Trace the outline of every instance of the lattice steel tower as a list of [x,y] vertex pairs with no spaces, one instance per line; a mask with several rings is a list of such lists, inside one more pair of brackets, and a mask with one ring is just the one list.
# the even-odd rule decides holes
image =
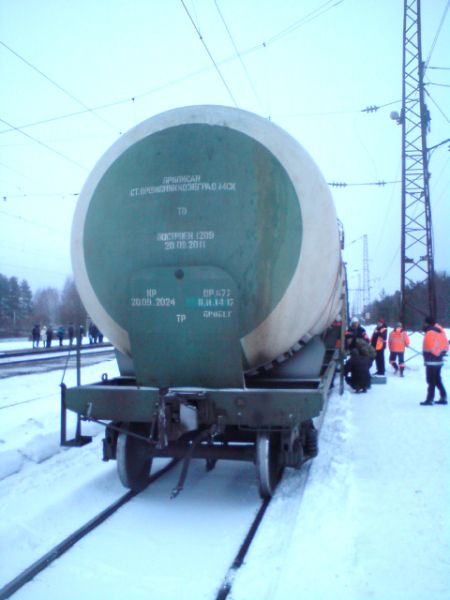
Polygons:
[[[426,136],[430,121],[430,115],[424,100],[424,77],[425,65],[422,61],[420,4],[420,0],[404,0],[403,42],[403,77],[401,122],[402,126],[402,224],[401,247],[401,321],[407,324],[413,312],[436,314],[436,300],[434,280],[434,264],[429,186],[428,157]],[[417,305],[408,286],[421,282],[427,286],[428,298],[428,306]]]

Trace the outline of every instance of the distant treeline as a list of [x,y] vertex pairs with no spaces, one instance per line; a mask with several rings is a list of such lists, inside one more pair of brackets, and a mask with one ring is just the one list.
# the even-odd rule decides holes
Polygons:
[[33,325],[37,323],[55,328],[60,325],[66,326],[70,323],[79,324],[86,324],[87,315],[79,296],[72,278],[67,279],[61,292],[52,287],[40,288],[34,295],[26,279],[19,282],[18,277],[6,277],[0,273],[0,337],[7,337],[30,336]]
[[[21,336],[29,336],[34,323],[55,327],[62,325],[66,326],[70,323],[77,324],[86,324],[87,314],[81,301],[72,278],[67,279],[62,291],[49,287],[38,289],[34,296],[26,279],[19,282],[17,277],[6,277],[0,273],[0,337]],[[369,312],[372,324],[382,317],[391,327],[399,320],[401,301],[400,292],[398,291],[391,295],[387,295],[382,291],[380,299],[373,302],[364,309],[364,313]],[[450,328],[450,276],[443,272],[436,274],[435,280],[437,303],[437,315],[434,315],[440,324]],[[408,287],[408,294],[415,306],[428,307],[428,293],[426,283],[418,283]],[[423,315],[408,308],[404,325],[409,329],[417,330],[421,329],[424,313],[428,312],[425,307]]]
[[[407,286],[407,291],[409,302],[415,306],[424,308],[423,312],[420,313],[408,307],[406,308],[405,321],[404,326],[409,329],[414,330],[420,330],[423,323],[423,318],[428,312],[428,291],[426,282],[422,282]],[[398,291],[393,294],[388,296],[382,292],[380,299],[373,302],[364,309],[364,313],[370,313],[370,322],[375,323],[379,318],[383,318],[389,325],[393,326],[400,319],[401,293]],[[437,305],[437,314],[433,315],[442,326],[446,327],[450,327],[450,276],[444,272],[435,274],[435,285]]]

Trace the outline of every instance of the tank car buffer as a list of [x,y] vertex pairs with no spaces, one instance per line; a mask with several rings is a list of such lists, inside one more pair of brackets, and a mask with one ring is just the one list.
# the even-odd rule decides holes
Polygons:
[[[340,333],[332,324],[342,305],[343,276],[337,220],[328,187],[311,158],[295,140],[272,123],[239,109],[202,105],[173,110],[145,121],[120,138],[97,164],[80,194],[72,228],[72,260],[77,288],[89,314],[116,347],[120,376],[88,385],[62,386],[61,440],[64,445],[82,445],[90,440],[81,433],[83,419],[104,423],[103,459],[116,459],[120,481],[127,487],[138,491],[146,486],[154,457],[182,458],[181,478],[172,495],[182,490],[191,459],[203,459],[211,470],[219,459],[254,462],[261,496],[270,498],[285,467],[297,468],[317,453],[317,433],[312,420],[320,414],[333,380],[338,360],[336,341]],[[74,439],[67,439],[66,411],[77,413],[77,427]]]

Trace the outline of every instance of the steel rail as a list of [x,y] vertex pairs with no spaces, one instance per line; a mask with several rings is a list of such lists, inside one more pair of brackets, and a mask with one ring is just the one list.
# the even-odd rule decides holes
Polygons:
[[[241,568],[248,551],[262,522],[264,516],[272,498],[272,497],[263,500],[259,510],[254,519],[238,552],[229,568],[217,593],[215,600],[226,600],[231,591],[237,571]],[[298,494],[302,496],[305,490],[309,475],[309,472],[312,465],[313,461],[308,459],[302,466],[302,470],[307,470]],[[322,428],[328,406],[329,393],[325,399],[324,406],[320,415],[317,420],[317,428],[320,433]],[[281,485],[281,480],[277,486]]]
[[[73,533],[68,536],[61,542],[23,571],[6,585],[0,589],[0,600],[5,600],[15,593],[38,574],[44,570],[53,562],[60,557],[79,541],[109,518],[113,514],[137,495],[143,491],[137,492],[131,490],[125,494],[112,504]],[[159,471],[150,477],[146,487],[161,477],[174,467],[177,463],[179,459],[174,459]]]
[[[33,354],[28,352],[20,354],[5,354],[0,355],[0,366],[12,366],[34,364],[40,364],[44,362],[59,361],[68,357],[75,359],[75,353],[72,354],[60,352],[56,352]],[[88,347],[82,349],[81,355],[86,357],[103,355],[107,356],[112,355],[114,349],[112,346],[99,349]]]
[[262,501],[262,503],[256,515],[237,554],[228,570],[216,596],[216,600],[226,600],[232,588],[232,587],[236,573],[241,566],[260,525],[271,500],[271,498],[267,498]]
[[[61,346],[57,345],[49,347],[32,348],[32,349],[27,348],[12,350],[0,350],[0,358],[4,358],[24,356],[37,356],[42,354],[71,352],[75,352],[77,347],[75,344],[71,346],[65,345]],[[101,342],[103,343],[91,344],[84,344],[80,346],[81,351],[88,350],[96,350],[102,348],[113,348],[112,344],[108,342]]]

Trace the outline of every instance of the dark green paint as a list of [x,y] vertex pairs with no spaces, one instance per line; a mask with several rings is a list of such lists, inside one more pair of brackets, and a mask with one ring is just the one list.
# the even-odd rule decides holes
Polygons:
[[236,284],[223,269],[204,266],[177,268],[162,267],[144,270],[132,277],[130,288],[130,317],[127,326],[129,333],[136,377],[138,385],[152,385],[160,388],[181,386],[212,387],[241,387],[243,383]]
[[[127,330],[130,319],[129,281],[138,273],[156,267],[184,267],[205,265],[220,268],[227,272],[235,283],[239,310],[239,336],[243,337],[261,323],[279,302],[291,280],[300,256],[302,235],[302,222],[298,199],[289,177],[277,159],[261,144],[243,133],[225,127],[193,124],[174,127],[151,135],[127,149],[103,175],[94,192],[88,210],[84,233],[84,254],[90,282],[101,304],[116,322]],[[141,188],[161,185],[167,176],[200,175],[200,183],[228,184],[221,190],[210,190],[140,193]],[[175,249],[165,251],[166,243],[157,240],[157,234],[188,233],[188,238],[175,241]],[[201,239],[213,231],[214,239]]]
[[[204,421],[200,425],[208,425],[216,422],[220,415],[223,419],[223,424],[227,426],[239,426],[247,428],[281,427],[291,429],[303,421],[318,416],[322,410],[324,399],[324,390],[318,389],[276,390],[223,390],[207,390],[207,398],[203,402],[208,405],[208,410],[201,411],[211,416],[210,422]],[[134,387],[112,386],[83,386],[76,388],[71,388],[66,391],[66,408],[83,415],[89,414],[92,419],[132,422],[152,422],[158,412],[159,394],[158,388]]]

